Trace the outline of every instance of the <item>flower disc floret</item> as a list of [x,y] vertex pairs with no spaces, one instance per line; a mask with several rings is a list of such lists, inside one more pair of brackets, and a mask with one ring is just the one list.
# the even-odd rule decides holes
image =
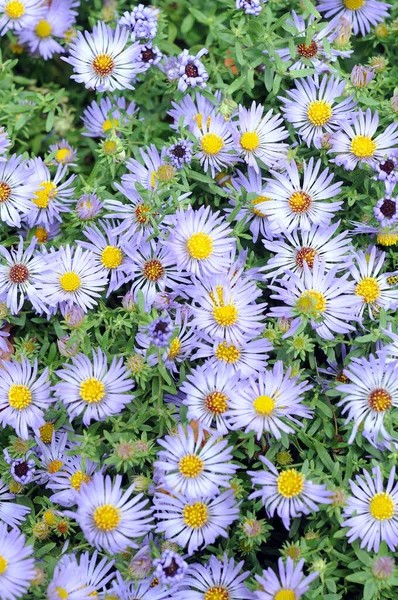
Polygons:
[[202,528],[208,521],[208,510],[206,504],[199,502],[193,503],[195,504],[185,506],[183,510],[183,519],[185,524],[189,527],[196,529]]
[[121,519],[121,515],[119,509],[113,505],[109,504],[105,504],[96,508],[93,514],[93,519],[96,527],[102,531],[109,532],[115,530],[118,526]]
[[285,498],[292,498],[302,493],[304,489],[304,475],[300,473],[294,469],[290,469],[281,473],[278,478],[277,481],[278,492]]

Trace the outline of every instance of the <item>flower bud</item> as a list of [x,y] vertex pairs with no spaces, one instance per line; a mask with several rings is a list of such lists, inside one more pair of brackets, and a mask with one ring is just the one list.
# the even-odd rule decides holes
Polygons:
[[362,65],[355,65],[352,70],[350,78],[352,85],[358,89],[362,89],[366,87],[375,77],[375,73],[373,69],[369,67],[366,67]]
[[389,33],[389,28],[387,24],[385,23],[379,23],[375,28],[375,34],[377,38],[382,39],[388,37]]
[[370,62],[370,66],[376,73],[380,73],[386,70],[388,61],[382,56],[376,56],[372,58]]
[[374,577],[380,580],[384,580],[389,578],[393,573],[395,567],[395,563],[394,558],[387,556],[383,556],[375,559],[371,567],[372,573]]
[[336,48],[343,48],[347,46],[349,42],[351,34],[351,22],[346,18],[342,16],[338,21],[338,24],[336,30],[337,34],[333,42],[333,43]]
[[69,357],[74,356],[78,353],[79,347],[78,343],[73,343],[71,344],[69,343],[70,337],[68,334],[57,340],[58,349],[61,355],[65,357]]

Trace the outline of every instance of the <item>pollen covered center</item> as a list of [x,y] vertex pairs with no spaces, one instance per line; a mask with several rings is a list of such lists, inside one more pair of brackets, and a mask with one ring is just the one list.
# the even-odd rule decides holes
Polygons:
[[86,474],[85,474],[81,471],[77,471],[69,478],[71,486],[74,489],[78,492],[80,491],[80,488],[83,482],[87,484],[90,480],[90,477]]
[[12,0],[8,2],[7,2],[5,6],[5,12],[8,17],[12,19],[18,19],[22,17],[25,13],[25,8],[23,3],[19,0]]
[[368,277],[361,280],[357,285],[355,290],[355,294],[362,297],[363,302],[371,304],[375,302],[379,298],[380,294],[380,288],[376,278]]
[[207,506],[203,503],[197,502],[192,505],[187,505],[183,510],[183,519],[185,524],[189,527],[194,529],[198,529],[204,526],[208,521],[208,513]]
[[387,390],[380,388],[381,389],[376,389],[371,392],[368,399],[369,404],[372,409],[378,412],[383,412],[389,409],[392,405],[392,396]]
[[105,133],[110,130],[119,126],[119,122],[117,119],[113,119],[112,117],[112,120],[108,119],[105,120],[102,126],[103,132]]
[[12,190],[10,186],[5,182],[0,182],[0,204],[6,202],[10,199],[12,192]]
[[10,268],[9,275],[9,280],[13,283],[17,284],[21,284],[25,282],[29,279],[29,272],[27,267],[23,264],[15,264]]
[[213,241],[210,235],[205,233],[197,233],[190,236],[187,241],[186,244],[187,251],[191,258],[198,260],[204,260],[209,258],[212,252],[213,248]]
[[217,306],[213,308],[213,315],[215,320],[220,326],[225,327],[230,327],[236,323],[238,319],[238,310],[235,305],[231,303],[224,306]]
[[380,521],[390,519],[394,516],[395,510],[395,504],[392,499],[391,495],[384,492],[380,492],[375,495],[372,499],[370,503],[370,511],[372,516],[376,519]]
[[159,281],[164,275],[165,270],[160,260],[156,259],[152,259],[145,262],[142,270],[144,277],[150,281],[155,282]]
[[295,600],[297,599],[296,595],[294,591],[290,589],[282,589],[278,591],[274,597],[274,600]]
[[219,153],[224,146],[224,141],[222,137],[217,135],[213,133],[206,133],[201,139],[201,147],[204,153],[213,156]]
[[258,205],[262,204],[271,200],[270,198],[263,196],[260,195],[251,201],[251,207],[252,213],[258,217],[263,218],[267,216],[267,215],[258,208]]
[[107,76],[111,74],[114,68],[114,61],[112,57],[108,54],[100,53],[102,54],[97,55],[93,61],[92,66],[96,74],[102,77]]
[[204,464],[203,460],[199,457],[195,455],[186,455],[180,459],[179,464],[179,470],[182,475],[187,478],[194,478],[198,476],[202,472],[204,468]]
[[118,247],[109,245],[102,250],[101,257],[101,262],[104,267],[110,269],[114,269],[118,267],[122,262],[123,257],[122,252]]
[[247,151],[253,151],[257,149],[259,145],[259,137],[257,133],[255,132],[247,132],[242,135],[240,139],[240,143],[243,149]]
[[226,362],[228,364],[235,364],[239,360],[241,353],[237,347],[232,344],[228,344],[227,342],[223,341],[218,346],[216,350],[215,355],[218,360]]
[[317,251],[310,247],[303,247],[298,250],[296,254],[296,265],[302,269],[304,268],[304,261],[311,270],[313,268],[315,256],[317,255]]
[[286,498],[291,498],[296,496],[300,494],[304,489],[304,476],[300,473],[294,469],[289,469],[289,470],[282,472],[277,479],[277,485],[279,493]]
[[48,21],[41,19],[35,28],[35,32],[37,36],[43,39],[49,37],[52,31],[52,29],[51,25]]
[[375,152],[376,148],[376,143],[368,136],[358,135],[353,138],[351,145],[351,150],[354,155],[358,158],[369,158],[373,156]]
[[105,386],[103,382],[94,377],[90,377],[81,383],[80,388],[80,395],[82,399],[88,403],[96,403],[100,402],[103,398],[105,394]]
[[168,355],[168,359],[171,360],[175,359],[179,354],[181,349],[181,343],[177,336],[171,343],[169,348]]
[[307,59],[314,58],[317,54],[318,50],[318,46],[314,40],[312,40],[309,45],[302,43],[297,46],[297,50],[298,54],[304,58],[309,58]]
[[288,203],[293,213],[301,214],[306,212],[310,207],[312,203],[311,196],[310,198],[309,194],[303,191],[294,191],[289,198]]
[[297,302],[296,306],[300,313],[311,315],[309,314],[313,313],[322,313],[326,310],[327,303],[326,299],[323,293],[313,290],[308,290],[301,294],[301,295]]
[[312,124],[318,127],[324,126],[330,119],[332,115],[332,109],[331,104],[323,100],[318,100],[310,103],[307,110],[307,115]]
[[40,189],[34,192],[34,196],[32,199],[33,203],[40,209],[45,209],[48,207],[50,200],[56,196],[57,192],[57,187],[54,183],[46,181],[48,182],[44,182],[40,185]]
[[72,271],[71,272],[67,272],[62,275],[59,280],[62,289],[66,292],[75,292],[80,288],[81,284],[81,280],[79,276]]
[[228,408],[227,399],[228,401],[228,396],[221,392],[217,391],[213,391],[206,396],[204,404],[206,409],[210,412],[215,415],[220,415],[224,413]]
[[354,11],[359,9],[365,4],[365,0],[343,0],[344,2],[345,7],[350,10],[354,10]]
[[32,395],[30,390],[27,386],[20,384],[12,384],[9,389],[8,394],[8,400],[11,407],[21,411],[29,406],[32,402]]
[[217,586],[212,586],[214,587],[210,587],[205,593],[204,596],[204,600],[229,600],[230,596],[226,588],[225,587]]
[[8,562],[6,558],[4,558],[1,554],[0,556],[0,575],[4,573],[7,569]]
[[66,164],[70,160],[71,154],[70,150],[67,148],[61,148],[56,152],[55,157],[58,163]]
[[103,531],[109,532],[115,530],[118,526],[120,522],[121,518],[120,510],[113,505],[109,504],[104,504],[104,505],[97,507],[94,512],[93,517],[94,522],[97,528]]
[[273,398],[269,396],[265,395],[260,395],[254,400],[253,405],[254,408],[257,413],[262,416],[267,416],[271,415],[273,411],[275,406],[275,402]]
[[53,459],[48,465],[47,470],[50,474],[54,474],[60,471],[60,470],[64,464],[63,462],[57,459]]

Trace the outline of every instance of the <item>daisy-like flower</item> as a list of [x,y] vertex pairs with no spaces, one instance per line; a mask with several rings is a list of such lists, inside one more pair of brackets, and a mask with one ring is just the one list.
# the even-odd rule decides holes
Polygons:
[[215,117],[220,98],[216,93],[216,103],[211,102],[207,97],[203,96],[200,92],[196,92],[195,99],[188,95],[185,95],[179,103],[172,101],[171,103],[173,107],[167,114],[174,119],[174,123],[170,125],[172,129],[179,130],[179,122],[182,116],[183,118],[183,126],[188,128],[192,133],[195,127],[197,127],[202,130],[204,124],[209,126],[213,117]]
[[179,209],[175,215],[174,226],[165,242],[166,247],[175,259],[180,270],[196,275],[211,274],[227,270],[231,263],[231,256],[235,248],[235,240],[228,236],[233,232],[218,211],[212,214],[210,206],[193,210],[190,205],[187,210]]
[[217,495],[220,487],[229,487],[228,483],[237,470],[238,466],[230,462],[233,457],[227,440],[218,441],[218,436],[212,436],[205,442],[201,431],[198,436],[189,425],[184,432],[183,426],[179,426],[177,436],[168,436],[157,441],[164,449],[159,451],[157,460],[153,466],[158,469],[161,479],[161,485],[165,486],[173,492],[178,492],[187,497],[197,497],[202,494],[209,498]]
[[[297,15],[295,11],[291,11],[293,20],[289,19],[286,22],[289,26],[294,28],[298,33],[294,36],[299,42],[295,47],[295,52],[293,58],[293,63],[288,70],[299,70],[307,68],[309,61],[311,67],[315,68],[317,73],[321,73],[332,69],[329,64],[335,62],[339,57],[346,58],[350,56],[353,50],[338,50],[330,46],[331,42],[338,36],[335,30],[336,24],[329,24],[318,31],[313,27],[314,35],[307,41],[308,31],[313,25],[314,17],[310,16],[307,23],[301,15]],[[276,49],[277,54],[279,55],[283,62],[292,61],[291,46],[281,49]],[[324,39],[330,43],[325,48]]]
[[241,573],[244,562],[235,563],[234,559],[229,559],[224,552],[223,560],[218,560],[215,556],[211,556],[209,561],[205,566],[195,562],[189,566],[189,571],[184,578],[184,587],[187,586],[189,590],[177,592],[177,600],[183,600],[188,597],[197,600],[204,598],[207,600],[215,600],[218,598],[233,600],[251,600],[255,597],[249,590],[244,583],[250,574],[249,570]]
[[373,210],[375,216],[383,227],[387,227],[393,225],[398,222],[398,197],[392,198],[386,196],[379,200]]
[[36,437],[38,460],[40,466],[37,479],[40,484],[44,484],[51,480],[52,476],[63,470],[67,458],[66,451],[71,449],[71,445],[68,441],[68,436],[66,432],[56,432],[52,437],[50,444],[46,444]]
[[[248,167],[246,176],[238,169],[236,177],[231,178],[231,183],[240,196],[243,188],[248,195],[248,202],[235,216],[235,221],[240,222],[244,219],[249,223],[249,228],[253,236],[253,242],[256,243],[259,237],[271,240],[274,238],[275,225],[272,225],[264,209],[264,205],[269,199],[266,195],[266,188],[260,171],[256,172],[254,168]],[[225,212],[230,213],[234,209],[225,209]],[[235,206],[236,202],[233,198],[230,203]],[[262,204],[262,211],[257,207]]]
[[142,162],[135,159],[130,159],[126,162],[126,166],[130,173],[122,176],[122,187],[116,186],[116,188],[123,193],[123,187],[129,190],[131,189],[135,190],[137,181],[147,189],[153,191],[158,186],[158,181],[162,179],[162,169],[170,168],[166,160],[166,149],[164,146],[159,153],[154,143],[144,149],[140,149],[140,153]]
[[281,518],[286,529],[290,528],[290,519],[320,511],[318,504],[330,504],[332,500],[332,495],[323,484],[316,484],[306,479],[305,475],[295,469],[289,469],[279,472],[267,458],[261,456],[260,459],[267,469],[262,471],[247,471],[252,478],[252,484],[261,486],[261,488],[250,495],[249,499],[260,497],[267,513],[271,518],[276,514]]
[[93,101],[83,112],[82,120],[87,131],[81,134],[89,137],[105,137],[119,127],[123,127],[138,113],[138,109],[133,101],[127,104],[125,97],[107,97],[101,98],[99,103]]
[[325,75],[321,79],[317,76],[295,79],[295,89],[285,91],[289,98],[279,97],[284,105],[282,109],[285,119],[291,123],[309,147],[313,144],[317,148],[322,148],[322,136],[326,133],[332,133],[339,130],[342,122],[350,119],[350,113],[357,103],[351,96],[339,102],[335,100],[342,96],[345,88],[345,82],[333,77],[329,77]]
[[278,115],[274,115],[272,110],[268,111],[264,116],[264,107],[260,104],[257,105],[254,100],[249,110],[241,105],[239,107],[239,113],[238,120],[235,124],[236,130],[235,136],[239,151],[245,162],[257,172],[259,171],[259,166],[256,159],[260,160],[268,167],[274,166],[281,161],[285,161],[287,156],[288,144],[281,142],[289,136],[287,129],[283,125],[283,119]]
[[360,299],[350,292],[352,288],[352,283],[347,281],[348,273],[336,279],[337,266],[326,272],[325,266],[316,255],[312,270],[304,263],[304,271],[302,276],[289,272],[289,279],[283,279],[277,282],[283,287],[268,286],[278,294],[273,294],[271,298],[281,301],[286,305],[282,307],[272,307],[269,316],[289,319],[295,317],[286,336],[293,335],[299,325],[304,321],[310,320],[312,328],[317,332],[320,337],[330,340],[334,338],[336,333],[340,334],[355,330],[349,321],[358,321],[358,307]]
[[84,83],[85,87],[102,91],[108,91],[134,89],[130,82],[137,73],[135,61],[139,58],[139,44],[137,43],[127,46],[129,35],[128,29],[118,26],[113,30],[100,20],[91,33],[86,30],[84,36],[79,30],[76,38],[72,40],[69,46],[70,57],[60,57],[73,66],[74,74],[70,77],[79,83]]
[[348,19],[351,24],[353,32],[356,36],[359,33],[364,36],[371,31],[371,27],[374,26],[388,18],[391,5],[377,0],[320,0],[316,8],[319,12],[324,14],[324,18],[329,21],[332,17],[331,24],[335,26],[341,17]]
[[129,548],[138,548],[134,540],[142,536],[152,528],[151,510],[145,508],[148,502],[146,499],[142,500],[142,493],[132,497],[135,485],[131,485],[125,492],[121,487],[122,477],[118,474],[113,482],[110,477],[98,472],[94,474],[90,482],[82,484],[79,494],[76,496],[78,505],[76,513],[65,511],[65,513],[78,522],[88,543],[100,550],[104,550],[112,554],[116,554]]
[[313,387],[306,381],[299,382],[299,377],[292,377],[291,368],[284,373],[282,361],[277,361],[274,365],[272,371],[266,371],[258,375],[256,379],[250,379],[240,392],[239,397],[235,397],[230,404],[228,416],[232,429],[238,430],[253,431],[257,434],[258,441],[264,433],[271,433],[276,439],[280,439],[282,433],[295,433],[290,423],[303,426],[297,417],[304,418],[311,418],[313,411],[303,404],[304,393]]
[[110,279],[107,294],[107,296],[121,286],[125,278],[126,257],[122,245],[122,241],[119,236],[115,233],[113,223],[107,224],[101,220],[99,223],[102,230],[96,225],[91,226],[84,229],[83,233],[89,241],[78,241],[79,245],[87,250],[91,251],[95,259],[95,263],[106,271]]
[[86,586],[85,581],[86,575],[81,567],[80,568],[75,557],[71,557],[71,559],[61,559],[56,565],[54,570],[53,577],[48,586],[46,592],[47,596],[47,600],[59,600],[63,598],[73,600],[85,600],[97,593],[94,586]]
[[67,456],[63,468],[53,475],[49,481],[46,487],[54,492],[50,498],[53,503],[66,507],[70,507],[76,505],[76,494],[80,492],[81,484],[89,482],[93,474],[98,468],[98,464],[90,460],[77,455],[78,456]]
[[386,188],[386,193],[391,195],[398,180],[398,151],[396,150],[391,153],[377,163],[374,167],[376,174],[374,178],[375,180],[384,181]]
[[19,437],[25,439],[29,437],[28,428],[35,429],[45,424],[44,412],[53,404],[53,400],[50,396],[50,385],[48,381],[48,368],[45,369],[41,375],[37,377],[38,368],[37,359],[33,365],[22,355],[21,362],[13,361],[3,362],[0,372],[0,422],[3,426],[8,425],[12,426]]
[[65,176],[67,172],[67,166],[62,164],[58,165],[57,171],[53,179],[48,168],[41,158],[34,158],[30,164],[33,171],[30,180],[35,182],[35,189],[31,197],[30,208],[26,218],[30,226],[41,224],[49,225],[56,221],[62,222],[61,213],[71,211],[66,205],[70,200],[74,193],[74,188],[72,184],[76,176],[72,175],[62,183],[60,182]]
[[29,181],[29,177],[32,173],[32,169],[28,169],[26,161],[22,160],[22,156],[14,155],[6,161],[0,161],[0,220],[12,227],[19,227],[21,224],[21,217],[24,218],[31,209],[31,204],[30,200],[36,188],[36,183]]
[[198,332],[202,332],[213,339],[225,340],[229,344],[237,345],[244,340],[259,336],[264,326],[263,322],[266,303],[256,304],[255,300],[261,295],[261,290],[257,288],[255,283],[246,278],[240,277],[238,271],[237,275],[230,276],[221,274],[210,277],[203,277],[200,281],[193,278],[193,285],[185,290],[193,299],[192,311],[193,315],[192,326],[197,328]]
[[71,247],[67,245],[51,256],[50,269],[46,277],[42,279],[41,284],[42,291],[51,307],[61,303],[80,306],[86,312],[97,304],[96,300],[107,285],[107,274],[104,268],[96,262],[93,253],[84,250],[79,246]]
[[143,4],[139,4],[130,12],[126,11],[118,21],[119,25],[123,26],[129,29],[133,41],[137,39],[152,39],[156,37],[158,28],[159,9],[151,6],[144,6]]
[[395,481],[395,466],[391,470],[385,487],[379,465],[372,469],[371,475],[367,470],[363,470],[363,476],[356,476],[355,480],[350,480],[352,496],[348,498],[346,505],[343,510],[343,515],[347,519],[341,525],[348,528],[347,536],[350,543],[357,539],[361,540],[361,548],[366,548],[368,552],[373,551],[377,553],[381,542],[385,542],[391,551],[395,551],[398,544],[398,485]]
[[337,264],[339,269],[347,268],[345,262],[353,250],[347,231],[334,236],[340,225],[340,221],[328,227],[313,225],[310,230],[303,230],[298,227],[291,231],[284,231],[285,239],[277,240],[270,242],[263,240],[264,247],[271,252],[276,253],[261,270],[267,273],[265,277],[276,277],[283,274],[288,270],[299,275],[303,274],[304,261],[311,270],[316,255],[325,264],[325,270],[329,270]]
[[153,46],[151,42],[140,46],[140,53],[139,57],[136,61],[137,67],[140,72],[144,72],[152,66],[158,65],[162,58],[162,54],[157,46]]
[[112,415],[119,414],[132,399],[134,395],[126,393],[131,391],[134,386],[133,380],[129,379],[127,371],[123,364],[123,359],[114,357],[109,369],[107,365],[107,355],[99,348],[92,351],[92,361],[85,355],[80,353],[72,358],[72,365],[64,364],[64,369],[55,372],[62,381],[54,386],[55,394],[67,408],[71,421],[83,412],[83,423],[88,426],[92,420],[100,421]]
[[94,192],[90,194],[83,194],[77,202],[75,210],[78,217],[81,221],[88,221],[95,218],[100,212],[104,205],[100,200]]
[[43,256],[35,252],[36,242],[36,238],[33,239],[26,250],[24,250],[24,241],[21,236],[17,249],[13,248],[9,250],[0,245],[0,254],[2,258],[0,266],[0,297],[5,303],[12,314],[17,314],[22,308],[26,297],[37,312],[47,311],[45,303],[39,289],[39,277],[45,276],[50,268]]
[[35,578],[36,574],[34,557],[32,556],[33,550],[33,546],[25,546],[25,536],[16,529],[9,531],[7,527],[4,523],[0,523],[0,598],[3,600],[16,600],[27,593],[31,583]]
[[383,133],[376,135],[379,123],[379,118],[377,110],[373,114],[369,108],[364,113],[360,108],[352,117],[352,123],[341,122],[341,130],[335,133],[331,141],[332,148],[328,152],[337,154],[336,158],[330,161],[342,166],[347,170],[352,170],[357,166],[367,164],[376,169],[379,160],[383,160],[386,155],[397,147],[398,141],[398,123],[393,123],[387,126]]
[[188,420],[197,420],[203,429],[210,431],[214,428],[222,435],[226,434],[230,428],[229,423],[226,417],[231,400],[234,398],[238,399],[240,374],[238,373],[233,374],[223,366],[215,370],[207,361],[205,364],[197,367],[188,374],[180,389],[180,393],[184,395],[183,404],[188,407],[187,416]]
[[386,416],[394,409],[398,407],[398,383],[397,379],[398,367],[398,361],[388,362],[385,353],[380,351],[378,358],[372,355],[367,358],[353,358],[348,367],[344,367],[344,374],[349,381],[336,387],[336,390],[342,393],[344,397],[337,406],[343,406],[342,413],[347,415],[346,423],[353,422],[353,427],[348,444],[353,442],[360,426],[363,427],[363,431],[369,434],[369,439],[377,442],[379,437],[383,440],[389,440],[393,439],[385,428],[384,423]]
[[[88,597],[92,596],[97,597],[100,592],[102,592],[109,581],[114,578],[114,572],[109,573],[114,564],[114,561],[110,561],[105,557],[98,562],[98,553],[96,549],[91,557],[88,551],[80,555],[79,559],[74,555],[63,555],[60,561],[61,565],[66,565],[71,564],[80,571],[84,585],[90,588],[94,588],[94,590]],[[63,598],[61,594],[59,598]]]
[[282,558],[278,558],[278,564],[279,576],[270,568],[263,571],[262,576],[254,575],[262,589],[254,592],[257,600],[299,600],[308,590],[312,581],[319,575],[316,571],[305,577],[303,573],[304,559],[301,559],[296,565],[292,558],[287,557],[285,565]]
[[275,223],[279,232],[291,231],[297,226],[307,231],[314,224],[328,226],[335,213],[341,208],[343,202],[326,202],[341,192],[341,182],[333,183],[333,174],[327,168],[320,172],[322,164],[320,160],[315,163],[312,157],[307,164],[303,160],[303,174],[301,178],[295,161],[286,164],[286,169],[283,174],[276,171],[270,171],[274,179],[267,179],[266,196],[270,198],[265,204],[260,203],[257,208],[266,211],[271,224]]
[[164,533],[165,538],[177,544],[183,548],[187,548],[188,555],[192,555],[197,550],[212,544],[220,536],[228,538],[227,528],[239,517],[239,509],[232,490],[227,490],[212,499],[201,496],[196,499],[188,498],[180,494],[172,496],[162,493],[154,494],[154,515],[157,520],[156,533]]
[[377,249],[374,245],[369,254],[359,251],[351,255],[352,264],[349,267],[351,275],[355,282],[352,290],[359,299],[361,301],[357,307],[357,314],[362,315],[367,307],[369,315],[373,320],[379,313],[381,308],[387,309],[394,309],[398,303],[398,290],[391,287],[388,282],[389,276],[381,271],[385,262],[385,252],[377,253]]
[[236,0],[236,10],[243,10],[247,14],[257,16],[262,12],[263,4],[264,0]]
[[176,257],[166,248],[162,246],[155,240],[150,241],[142,243],[137,247],[127,244],[124,245],[124,250],[128,258],[127,259],[124,266],[124,272],[126,273],[125,282],[132,282],[131,290],[134,295],[140,290],[144,293],[146,308],[150,309],[158,293],[167,290],[175,290],[188,284],[187,276],[181,273],[176,264]]
[[210,119],[209,124],[203,122],[201,129],[196,125],[194,128],[193,133],[198,140],[198,151],[195,156],[200,160],[201,165],[206,172],[210,169],[213,179],[216,173],[228,168],[239,160],[238,155],[235,150],[235,145],[230,126],[228,122],[221,115],[217,115]]
[[63,164],[61,165],[77,166],[77,163],[73,161],[75,161],[77,157],[77,149],[72,147],[67,140],[63,139],[61,141],[55,144],[50,145],[50,152],[55,154],[52,164],[56,165]]
[[156,579],[158,579],[161,584],[173,586],[183,580],[188,569],[188,565],[179,554],[169,549],[163,551],[161,556],[153,561],[153,565],[155,568],[154,575]]
[[170,163],[177,169],[182,169],[185,164],[190,164],[192,160],[192,147],[193,143],[189,140],[179,139],[176,143],[172,144],[167,150],[167,154],[170,160]]
[[[115,592],[119,600],[128,600],[134,598],[134,600],[167,600],[170,596],[170,588],[160,584],[153,585],[154,577],[148,577],[150,578],[131,582],[119,582],[114,588],[113,586],[110,592],[110,600]],[[106,596],[104,600],[108,600]]]
[[15,494],[9,492],[8,485],[0,479],[0,523],[3,522],[9,526],[17,529],[26,518],[26,515],[30,513],[31,509],[28,507],[9,501],[15,499]]
[[205,88],[208,80],[209,76],[203,64],[200,59],[209,52],[205,47],[194,56],[190,54],[186,48],[183,52],[179,54],[176,60],[176,64],[178,80],[178,91],[185,92],[190,87],[194,88],[196,87]]
[[17,32],[29,27],[47,11],[41,0],[0,0],[0,35],[5,35],[10,30]]

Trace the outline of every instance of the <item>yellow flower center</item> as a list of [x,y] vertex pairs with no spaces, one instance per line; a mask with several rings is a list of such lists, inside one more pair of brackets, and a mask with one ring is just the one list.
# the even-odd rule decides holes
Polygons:
[[156,282],[164,276],[164,268],[160,260],[156,259],[152,259],[145,262],[142,271],[145,278],[152,282]]
[[230,596],[226,588],[224,587],[218,586],[215,586],[211,587],[206,591],[204,596],[204,600],[229,600]]
[[325,125],[330,119],[332,115],[332,111],[331,104],[322,100],[317,100],[309,104],[307,111],[307,115],[312,124],[318,127]]
[[43,515],[43,519],[47,524],[51,526],[55,525],[56,522],[55,515],[52,510],[46,510]]
[[51,25],[48,21],[44,20],[40,20],[38,24],[36,25],[35,30],[37,36],[41,38],[45,38],[49,37],[52,31],[52,29]]
[[363,297],[363,302],[371,304],[375,302],[379,298],[380,294],[380,288],[376,278],[368,277],[361,280],[357,285],[355,291],[355,295]]
[[201,148],[205,154],[213,156],[219,153],[224,146],[224,142],[222,137],[217,135],[213,133],[206,133],[201,139]]
[[98,380],[94,377],[90,377],[81,383],[80,388],[80,395],[83,400],[90,404],[100,402],[103,398],[105,394],[105,386],[103,382]]
[[34,192],[34,198],[32,198],[33,203],[40,209],[44,209],[48,207],[50,200],[56,196],[57,192],[57,186],[51,182],[46,181],[48,182],[44,182],[40,185],[40,189]]
[[59,599],[64,600],[68,599],[69,595],[67,591],[63,588],[59,587],[57,587],[55,591],[57,592],[58,596]]
[[122,251],[117,247],[109,245],[110,246],[105,247],[101,254],[101,262],[104,267],[108,269],[114,269],[118,267],[122,263],[123,257]]
[[185,524],[189,527],[194,529],[198,529],[204,526],[208,521],[208,513],[207,506],[201,502],[197,502],[192,505],[187,505],[183,510],[183,519]]
[[107,54],[101,53],[93,60],[92,64],[93,70],[94,68],[95,73],[101,77],[107,76],[111,74],[114,68],[114,61],[112,57]]
[[207,410],[215,415],[220,415],[224,413],[229,408],[227,403],[228,397],[224,393],[217,391],[213,391],[208,394],[205,399],[204,405]]
[[395,504],[392,499],[390,495],[384,492],[380,492],[373,497],[370,502],[370,511],[372,516],[376,519],[381,521],[385,520],[390,519],[394,516],[395,510]]
[[110,130],[119,126],[119,121],[116,119],[111,119],[113,120],[107,119],[106,119],[103,124],[102,127],[104,133],[105,133]]
[[304,489],[304,475],[300,473],[294,469],[289,469],[289,470],[282,472],[277,479],[277,485],[279,493],[286,498],[291,498],[296,496],[300,494]]
[[294,591],[293,590],[285,589],[281,589],[275,594],[274,599],[275,600],[296,600],[296,595]]
[[47,422],[46,424],[39,428],[40,438],[42,442],[47,444],[51,442],[54,430],[55,430],[54,424],[50,422]]
[[218,306],[213,308],[213,315],[215,320],[220,326],[225,327],[229,327],[233,325],[237,322],[238,318],[238,311],[235,305],[229,304],[225,306]]
[[243,149],[247,151],[253,151],[257,149],[259,145],[259,138],[257,133],[255,132],[247,132],[242,135],[240,139],[240,143]]
[[314,260],[317,253],[313,248],[307,247],[303,247],[297,251],[296,258],[296,263],[302,270],[304,266],[304,261],[306,262],[309,268],[313,269]]
[[392,405],[392,397],[390,393],[386,390],[381,388],[382,389],[376,389],[371,392],[368,399],[369,404],[371,408],[377,412],[383,412],[389,409]]
[[179,470],[182,475],[187,478],[194,478],[198,476],[202,472],[204,468],[204,464],[203,460],[199,457],[195,455],[186,455],[180,459],[179,464]]
[[41,226],[37,226],[39,227],[36,227],[34,234],[37,239],[39,243],[44,243],[48,241],[48,234],[47,230],[43,227]]
[[62,461],[55,459],[48,464],[47,471],[51,474],[53,474],[59,472],[59,471],[64,464]]
[[95,509],[93,516],[94,524],[95,522],[96,527],[102,531],[107,531],[107,532],[115,530],[118,526],[120,522],[121,518],[120,510],[113,505],[109,504],[105,504]]
[[56,153],[55,157],[58,163],[66,164],[70,158],[71,156],[71,151],[67,148],[60,148]]
[[181,344],[180,339],[176,338],[171,342],[168,354],[168,359],[172,360],[176,358],[180,352],[181,348]]
[[10,186],[5,182],[0,182],[0,204],[1,204],[8,201],[11,196],[12,192],[12,190]]
[[254,408],[259,415],[263,416],[267,416],[271,415],[275,407],[275,403],[274,399],[269,396],[265,395],[261,395],[254,400],[253,404]]
[[237,363],[241,355],[240,351],[237,347],[232,344],[228,344],[227,342],[223,341],[218,346],[215,353],[216,358],[220,361],[224,361],[228,364],[233,364]]
[[144,204],[140,204],[136,207],[135,212],[136,218],[138,222],[142,225],[144,225],[148,222],[149,218],[150,207]]
[[251,203],[251,207],[252,213],[258,217],[263,218],[268,216],[255,206],[271,200],[271,198],[266,197],[262,196],[258,196],[258,197],[252,200]]
[[0,574],[3,574],[7,569],[8,562],[1,554],[0,556]]
[[12,19],[18,19],[22,17],[25,13],[25,8],[23,3],[19,0],[10,0],[5,6],[5,12],[8,17]]
[[20,384],[12,384],[9,389],[8,393],[8,397],[9,405],[14,408],[21,411],[29,406],[32,402],[32,395],[30,390],[27,386]]
[[293,213],[297,213],[301,214],[307,212],[310,207],[312,203],[311,197],[306,192],[302,191],[297,191],[292,193],[288,201],[288,203]]
[[115,154],[116,150],[117,150],[117,146],[116,142],[111,140],[107,140],[103,145],[103,150],[106,155],[110,155]]
[[317,313],[323,313],[325,310],[327,305],[327,301],[323,293],[313,290],[308,290],[303,292],[297,302],[296,306],[299,311],[304,314]]
[[371,137],[367,136],[358,135],[353,138],[351,145],[351,152],[358,158],[368,158],[373,156],[376,149],[376,144]]
[[365,0],[343,0],[344,2],[345,7],[350,10],[357,10],[362,7],[365,3]]
[[84,483],[88,483],[90,481],[90,477],[86,474],[85,474],[81,471],[77,471],[70,477],[70,481],[71,487],[73,487],[78,493],[80,490],[81,485],[84,481]]
[[79,276],[72,271],[71,272],[67,272],[63,274],[60,278],[59,282],[62,288],[66,292],[73,292],[79,289],[81,284],[81,280]]
[[213,241],[210,235],[205,233],[197,233],[190,236],[186,243],[187,251],[191,258],[198,260],[204,260],[209,258],[212,252],[213,248]]
[[395,245],[398,241],[398,235],[394,233],[388,232],[379,232],[377,235],[377,243],[380,243],[379,244],[387,247]]

